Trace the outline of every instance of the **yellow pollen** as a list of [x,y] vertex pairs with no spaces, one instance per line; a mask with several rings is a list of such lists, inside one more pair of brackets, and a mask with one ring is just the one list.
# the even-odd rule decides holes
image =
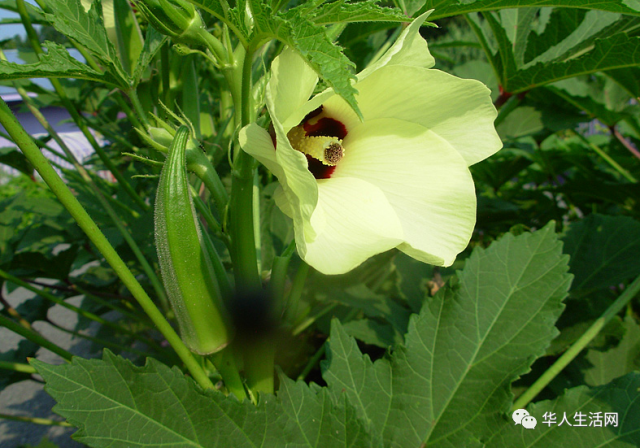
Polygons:
[[316,159],[329,166],[335,166],[341,160],[344,155],[344,149],[341,144],[342,140],[335,137],[323,136],[307,136],[302,126],[296,126],[290,130],[287,136],[293,148]]

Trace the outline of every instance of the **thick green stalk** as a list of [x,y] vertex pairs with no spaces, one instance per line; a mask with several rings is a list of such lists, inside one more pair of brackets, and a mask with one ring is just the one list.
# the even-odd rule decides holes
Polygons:
[[29,136],[19,123],[4,101],[0,101],[0,122],[9,133],[13,140],[20,148],[47,184],[101,253],[163,335],[172,346],[193,376],[196,381],[204,388],[214,388],[213,384],[180,338],[158,309],[95,223],[38,149]]
[[[230,220],[229,231],[232,241],[232,257],[234,264],[234,272],[237,290],[255,291],[261,289],[261,280],[258,269],[257,256],[255,245],[253,211],[253,179],[254,159],[238,147],[233,173],[229,215]],[[251,107],[252,84],[251,79],[252,57],[254,51],[247,51],[244,58],[241,82],[242,87],[241,104],[235,103],[237,114],[239,105],[241,126],[249,124],[252,118]]]
[[[50,78],[50,81],[56,92],[75,123],[89,142],[103,163],[133,200],[144,210],[148,210],[150,208],[135,191],[129,183],[120,172],[90,132],[83,119],[67,95],[65,89],[57,78]],[[29,36],[30,30],[34,35],[36,39],[29,39],[32,45],[35,53],[39,59],[44,52],[37,38],[29,17],[23,0],[17,0],[17,8],[25,28]]]
[[640,291],[640,276],[635,279],[613,303],[609,307],[561,357],[533,384],[518,398],[512,407],[511,411],[525,408],[529,402],[535,398],[583,349],[597,336],[604,326],[628,304]]
[[229,391],[235,395],[241,402],[248,397],[242,379],[240,375],[235,361],[235,357],[233,351],[233,346],[230,346],[217,353],[212,354],[210,357],[212,362],[223,378],[225,384]]
[[47,349],[70,362],[73,356],[71,353],[55,344],[42,336],[38,333],[32,330],[30,330],[15,322],[4,315],[0,314],[0,326],[4,327],[13,332],[42,347]]

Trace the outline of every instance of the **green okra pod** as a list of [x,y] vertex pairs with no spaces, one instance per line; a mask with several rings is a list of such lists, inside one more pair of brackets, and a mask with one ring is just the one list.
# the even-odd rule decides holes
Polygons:
[[186,345],[194,352],[205,355],[221,350],[229,343],[232,336],[231,324],[223,304],[213,265],[205,246],[190,193],[186,167],[186,155],[189,132],[187,126],[181,126],[177,131],[162,171],[159,183],[155,209],[155,238],[163,281],[180,327],[181,336]]

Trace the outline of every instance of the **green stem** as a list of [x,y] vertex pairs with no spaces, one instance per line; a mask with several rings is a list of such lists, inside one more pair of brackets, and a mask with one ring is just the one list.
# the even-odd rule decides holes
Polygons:
[[292,287],[286,302],[285,320],[290,321],[294,321],[297,319],[298,307],[299,303],[304,287],[309,270],[309,266],[306,262],[302,261],[293,280]]
[[303,370],[297,378],[297,381],[303,381],[315,366],[324,354],[326,350],[326,342],[325,342],[309,361]]
[[[82,180],[88,185],[127,243],[140,263],[152,284],[157,295],[166,311],[170,308],[161,283],[155,272],[151,267],[137,244],[123,223],[102,192],[86,170],[79,162],[63,140],[51,126],[44,116],[34,104],[23,88],[16,86],[17,90],[34,116],[47,131],[63,150],[66,155],[81,176]],[[5,59],[1,49],[0,51],[0,58]]]
[[143,319],[147,319],[147,316],[138,314],[130,311],[120,306],[118,306],[91,293],[76,285],[73,285],[73,288],[68,289],[72,292],[80,293],[88,299],[119,313],[130,318],[135,321],[140,321]]
[[337,307],[338,303],[332,303],[326,307],[316,314],[303,320],[300,324],[296,326],[292,332],[292,336],[297,336],[305,330],[315,322],[321,317],[325,315],[330,311]]
[[0,122],[9,133],[13,140],[20,148],[54,193],[105,258],[110,265],[163,335],[172,346],[194,378],[204,388],[214,388],[213,384],[180,338],[158,309],[95,223],[38,149],[29,136],[19,123],[4,101],[0,100]]
[[4,327],[13,332],[42,347],[47,349],[70,362],[73,356],[71,353],[48,340],[39,334],[20,325],[12,320],[1,314],[0,315],[0,326]]
[[150,124],[146,113],[140,101],[135,88],[131,88],[127,93],[135,110],[143,124],[145,132],[150,126]]
[[206,223],[210,230],[216,234],[219,234],[222,230],[220,225],[215,218],[204,202],[200,197],[195,189],[190,184],[190,189],[194,202],[195,207],[198,212],[204,219]]
[[247,379],[247,384],[253,395],[252,399],[255,401],[257,393],[265,393],[274,394],[274,389],[275,353],[276,347],[272,335],[265,335],[262,337],[254,340],[247,344],[243,347],[244,363],[245,372]]
[[271,293],[275,300],[277,310],[279,315],[283,315],[286,308],[285,293],[285,288],[288,269],[291,258],[295,250],[295,241],[293,241],[285,250],[282,255],[274,257],[271,274],[270,285]]
[[129,335],[153,347],[157,350],[162,351],[163,349],[154,341],[148,338],[143,337],[132,331],[122,326],[73,305],[53,295],[45,290],[36,287],[0,269],[0,276],[6,280],[17,285],[25,288],[50,301],[70,310],[88,319],[118,331]]
[[0,413],[0,419],[4,419],[23,422],[32,423],[41,425],[52,426],[58,426],[71,427],[74,426],[64,421],[57,421],[49,419],[31,417],[15,416],[7,414]]
[[101,345],[113,349],[140,355],[146,357],[158,357],[156,355],[136,349],[132,347],[128,347],[109,341],[99,338],[83,334],[79,332],[67,329],[60,325],[49,320],[47,322],[55,328],[63,332],[82,339],[88,340]]
[[195,174],[205,185],[210,192],[217,206],[220,215],[223,215],[229,200],[227,192],[217,172],[205,154],[198,148],[187,153],[188,163],[187,168]]
[[227,388],[233,393],[240,402],[248,398],[243,382],[236,365],[234,353],[231,345],[220,351],[211,355],[210,356],[212,362],[221,375]]
[[[256,291],[261,289],[261,280],[258,269],[253,216],[253,179],[254,159],[238,147],[233,173],[229,215],[230,220],[229,231],[231,235],[232,251],[231,251],[237,288],[249,291]],[[240,121],[242,126],[249,124],[252,118],[251,109],[251,73],[253,52],[250,48],[244,56],[242,75],[242,91],[240,109]],[[239,106],[236,101],[236,112]]]
[[[119,105],[133,126],[138,128],[143,129],[143,125],[138,119],[135,113],[131,109],[122,95],[122,91],[117,94],[113,95],[117,104]],[[128,142],[127,142],[129,146],[133,146]]]
[[[73,120],[85,137],[89,142],[103,163],[114,176],[133,200],[144,210],[148,210],[150,208],[135,191],[131,186],[95,139],[89,130],[80,114],[75,107],[69,98],[63,86],[57,78],[50,78],[51,83],[66,109],[70,114]],[[35,34],[23,0],[17,0],[17,8],[28,34],[30,31]],[[36,35],[36,40],[29,40],[33,47],[35,53],[39,59],[44,53]]]
[[594,339],[609,321],[623,309],[640,291],[640,276],[635,279],[613,303],[609,307],[561,357],[533,384],[519,397],[512,407],[511,411],[524,408]]
[[[162,100],[167,108],[171,108],[171,97],[170,74],[170,41],[168,41],[162,46],[160,55],[161,57],[161,77],[162,85]],[[168,113],[163,108],[163,118],[167,119]]]
[[37,373],[36,369],[28,364],[17,363],[5,361],[0,361],[0,369],[16,371],[22,373],[33,374]]
[[625,169],[621,166],[603,150],[601,148],[590,141],[580,133],[573,132],[571,133],[575,135],[592,149],[604,160],[613,168],[621,174],[624,178],[633,183],[637,183],[639,181]]

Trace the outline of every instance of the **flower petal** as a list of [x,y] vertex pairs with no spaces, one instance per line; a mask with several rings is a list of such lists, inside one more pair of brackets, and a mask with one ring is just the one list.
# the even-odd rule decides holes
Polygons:
[[[361,81],[378,69],[387,66],[411,66],[427,69],[435,65],[435,60],[428,50],[427,42],[419,33],[420,28],[432,11],[430,10],[413,20],[410,24],[400,35],[396,41],[379,60],[358,74],[357,78]],[[331,89],[327,89],[293,112],[286,121],[282,120],[285,129],[287,130],[299,124],[302,119],[310,112],[323,105],[327,113],[347,126],[354,125],[361,121],[351,107]],[[358,103],[362,95],[361,91],[356,97]],[[403,87],[409,85],[402,83]]]
[[[288,202],[288,206],[282,211],[291,213],[296,228],[304,229],[299,238],[304,234],[304,239],[296,240],[298,244],[304,245],[306,240],[314,240],[315,232],[311,226],[310,221],[317,203],[318,188],[315,179],[308,169],[308,163],[305,155],[293,149],[287,139],[280,124],[274,121],[274,126],[276,130],[278,146],[277,150],[273,145],[270,134],[254,123],[247,126],[240,131],[239,139],[242,149],[262,163],[277,177],[284,191],[284,195]],[[279,205],[284,203],[280,201]]]
[[275,58],[271,66],[271,78],[267,86],[266,95],[267,104],[272,120],[282,123],[310,99],[318,79],[316,74],[297,53],[287,47],[279,56]]
[[321,219],[325,224],[314,241],[306,244],[306,252],[300,252],[301,256],[308,264],[324,274],[341,274],[353,269],[372,256],[395,247],[403,241],[402,229],[397,217],[382,191],[370,183],[354,178],[332,178],[318,181],[319,189],[318,206],[311,222],[315,227],[316,213],[322,213]]
[[284,173],[276,157],[276,152],[271,137],[268,132],[255,123],[251,123],[239,131],[239,142],[242,149],[255,158],[264,165],[278,178],[282,177]]
[[[458,78],[437,70],[403,66],[388,66],[377,70],[355,86],[360,91],[357,100],[366,122],[380,118],[394,118],[419,124],[434,132],[443,138],[459,152],[470,166],[492,155],[502,147],[502,143],[494,127],[494,123],[497,112],[491,101],[489,89],[478,81]],[[348,129],[357,125],[355,114],[348,116],[347,106],[340,97],[334,96],[325,101],[325,108],[338,111],[347,118],[344,122]]]
[[430,10],[415,18],[405,30],[400,35],[396,41],[386,52],[382,57],[358,74],[358,79],[362,80],[376,70],[382,67],[394,65],[411,66],[426,68],[432,68],[435,64],[435,60],[428,50],[428,46],[426,40],[420,36],[419,30],[427,18],[434,10]]
[[457,151],[435,133],[417,124],[395,119],[377,119],[366,122],[351,130],[344,141],[345,155],[337,167],[332,178],[357,178],[372,184],[382,190],[402,225],[405,244],[399,247],[413,257],[432,264],[449,266],[467,245],[474,227],[476,216],[476,200],[474,184],[466,163]]

